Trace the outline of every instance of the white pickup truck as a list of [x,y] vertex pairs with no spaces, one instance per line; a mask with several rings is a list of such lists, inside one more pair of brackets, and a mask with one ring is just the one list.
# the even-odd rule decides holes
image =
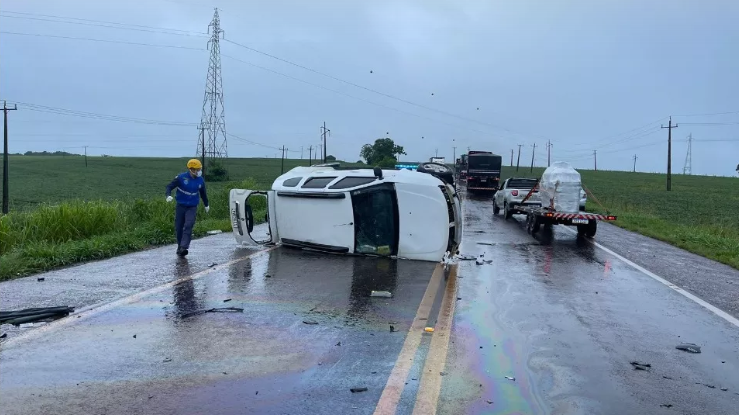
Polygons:
[[[538,179],[532,178],[514,178],[505,179],[502,186],[495,194],[493,198],[493,206],[494,214],[499,214],[502,207],[506,219],[510,218],[514,213],[524,213],[517,209],[530,190],[536,185]],[[536,190],[525,203],[525,205],[541,206],[539,194]]]

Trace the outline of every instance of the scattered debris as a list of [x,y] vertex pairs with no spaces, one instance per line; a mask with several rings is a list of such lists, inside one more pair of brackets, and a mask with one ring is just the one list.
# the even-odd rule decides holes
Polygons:
[[163,361],[163,363],[173,362],[172,361],[172,359],[168,357],[169,358],[165,358]]
[[229,302],[233,300],[230,298],[223,300],[224,304],[226,302]]
[[629,363],[633,366],[634,366],[634,369],[639,370],[649,370],[650,367],[651,369],[651,364],[639,362],[637,361],[633,361]]
[[372,290],[370,296],[373,297],[381,297],[390,298],[392,297],[392,293],[388,291],[378,291]]
[[660,407],[662,407],[670,408],[674,405],[670,404],[660,404]]
[[434,328],[432,327],[426,327],[424,330],[427,332],[434,332]]
[[266,274],[265,276],[266,278],[270,278],[273,277],[269,274]]
[[709,388],[714,389],[716,388],[714,385],[705,384],[703,385]]
[[684,343],[677,346],[676,345],[676,349],[686,351],[692,353],[701,353],[701,347],[692,343]]
[[665,379],[673,380],[673,378],[668,376],[661,376]]
[[506,379],[513,381],[515,381],[515,377],[505,376]]
[[447,373],[442,371],[441,373],[440,371],[440,374],[441,376],[445,376]]
[[182,318],[187,318],[193,316],[211,312],[243,312],[244,310],[243,308],[233,307],[227,307],[223,308],[215,308],[193,311],[195,312],[186,313],[182,315]]
[[317,321],[311,320],[304,320],[303,323],[309,325],[317,325],[318,323]]
[[368,390],[368,388],[364,387],[354,387],[356,388],[352,388],[349,390],[353,393],[364,392]]
[[31,308],[14,311],[0,311],[0,324],[11,324],[17,326],[24,323],[28,323],[55,318],[65,317],[75,310],[73,307],[65,306],[59,307]]
[[5,338],[7,337],[7,333],[2,333],[4,334],[0,335],[0,338]]
[[45,278],[43,277],[39,277],[38,276],[37,281],[42,282],[40,281],[45,281]]
[[457,297],[457,300],[462,300],[462,297]]
[[394,332],[396,331],[394,325],[390,325],[389,328],[390,326],[390,332]]
[[493,404],[494,402],[489,400],[485,401],[489,404]]
[[138,337],[137,336],[135,333],[133,336],[134,339]]
[[207,266],[210,268],[214,267],[219,264],[216,263],[212,263]]
[[340,341],[334,346],[341,346],[341,342]]
[[723,391],[728,391],[728,388],[723,387],[721,388],[719,389]]
[[255,395],[258,395],[259,391],[256,391]]
[[458,260],[466,261],[475,260],[476,258],[476,257],[468,255],[455,255],[454,259],[460,259]]
[[209,235],[214,235],[222,233],[222,231],[220,230],[212,230],[205,232]]

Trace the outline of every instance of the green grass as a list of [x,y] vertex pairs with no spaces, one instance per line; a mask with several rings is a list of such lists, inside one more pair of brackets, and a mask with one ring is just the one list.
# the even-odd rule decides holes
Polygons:
[[[674,245],[739,269],[739,221],[736,216],[739,203],[739,179],[731,177],[672,175],[672,191],[666,191],[666,175],[628,172],[579,170],[585,187],[593,193],[602,206],[589,196],[586,209],[592,212],[611,212],[619,217],[613,224]],[[540,176],[544,169],[539,168],[530,173],[528,168],[515,172],[515,167],[505,167],[502,174],[503,178],[514,176],[531,177]]]
[[[10,156],[10,200],[11,214],[0,219],[0,280],[96,259],[100,259],[174,242],[173,218],[175,206],[164,202],[164,188],[176,174],[185,170],[186,159],[102,157],[88,157],[87,168],[83,157],[37,156]],[[739,196],[739,179],[732,178],[673,175],[673,191],[665,192],[665,175],[622,172],[581,170],[583,183],[611,213],[618,215],[617,225],[672,244],[739,269],[739,222],[735,217]],[[219,229],[229,233],[228,192],[232,187],[266,189],[281,172],[281,159],[230,159],[226,161],[232,183],[207,183],[211,209],[207,216],[200,207],[194,235],[201,236],[209,230]],[[539,177],[544,170],[523,168],[516,174],[515,168],[503,167],[503,178],[512,176]],[[307,165],[307,160],[285,160],[284,171],[298,165]],[[591,197],[587,206],[588,211],[603,211]],[[254,218],[264,218],[263,212],[257,212]]]

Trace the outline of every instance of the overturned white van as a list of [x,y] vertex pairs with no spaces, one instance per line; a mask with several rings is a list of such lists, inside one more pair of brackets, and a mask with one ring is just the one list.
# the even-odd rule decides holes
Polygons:
[[[234,188],[230,193],[230,211],[234,236],[239,244],[276,244],[340,254],[383,256],[415,260],[440,261],[448,251],[453,256],[461,242],[462,222],[460,202],[453,187],[431,174],[410,170],[343,169],[337,163],[307,167],[297,167],[278,177],[268,192]],[[253,238],[254,218],[252,206],[256,197],[266,198],[268,234],[264,241]]]

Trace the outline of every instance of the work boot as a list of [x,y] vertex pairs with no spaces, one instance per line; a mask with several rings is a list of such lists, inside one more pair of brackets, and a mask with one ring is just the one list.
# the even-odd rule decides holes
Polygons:
[[183,257],[186,255],[187,255],[187,250],[183,249],[182,247],[178,246],[176,253],[178,256]]

